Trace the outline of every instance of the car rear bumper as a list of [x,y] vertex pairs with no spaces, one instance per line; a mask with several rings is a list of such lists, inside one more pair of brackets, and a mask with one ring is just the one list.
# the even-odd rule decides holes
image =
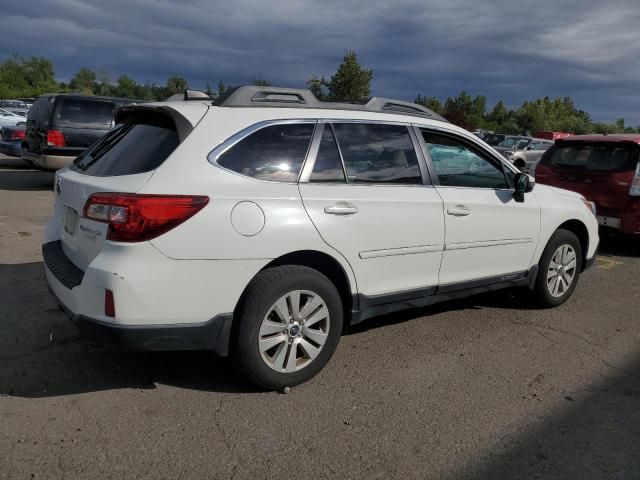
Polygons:
[[121,325],[110,323],[80,315],[73,314],[56,295],[51,287],[50,292],[58,304],[84,337],[100,344],[130,351],[166,351],[207,350],[212,351],[221,356],[227,356],[230,332],[233,317],[231,313],[218,315],[210,320],[199,324],[177,325]]
[[640,234],[640,198],[633,198],[624,209],[606,209],[596,206],[597,214],[600,226],[612,228],[628,234]]
[[21,145],[20,141],[0,141],[0,153],[8,156],[17,157],[21,157]]
[[31,160],[36,167],[48,170],[57,170],[65,167],[71,164],[76,157],[74,156],[46,155],[40,155],[38,156],[32,157],[27,158]]
[[[164,256],[149,244],[137,244],[133,246],[107,245],[83,272],[67,257],[61,241],[51,237],[51,228],[44,233],[48,239],[42,249],[48,286],[54,298],[84,335],[98,342],[132,350],[211,350],[222,356],[227,354],[233,311],[242,292],[254,274],[253,270],[261,268],[262,262],[250,262],[240,266],[247,276],[237,275],[238,261],[179,261]],[[115,302],[115,317],[106,315],[105,296],[107,290],[111,291]]]

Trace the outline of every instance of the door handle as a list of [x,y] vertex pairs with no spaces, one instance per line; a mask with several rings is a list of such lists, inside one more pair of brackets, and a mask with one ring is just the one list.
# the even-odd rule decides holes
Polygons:
[[324,212],[327,214],[338,215],[349,215],[358,213],[358,208],[354,205],[344,202],[339,202],[335,204],[324,208]]
[[449,208],[447,210],[447,214],[454,216],[467,216],[471,213],[471,209],[469,207],[462,205],[456,205],[455,207]]

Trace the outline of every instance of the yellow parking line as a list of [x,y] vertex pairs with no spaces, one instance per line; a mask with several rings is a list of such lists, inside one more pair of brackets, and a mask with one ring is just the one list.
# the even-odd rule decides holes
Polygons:
[[601,263],[596,267],[599,269],[605,270],[609,270],[623,264],[623,262],[614,260],[608,258],[602,257],[597,257],[597,262]]

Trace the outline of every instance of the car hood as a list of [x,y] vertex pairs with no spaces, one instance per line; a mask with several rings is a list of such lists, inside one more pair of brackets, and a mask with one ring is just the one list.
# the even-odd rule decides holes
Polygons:
[[573,191],[568,190],[547,185],[536,184],[534,188],[538,191],[542,191],[544,193],[554,194],[564,196],[580,199],[586,198],[581,194]]

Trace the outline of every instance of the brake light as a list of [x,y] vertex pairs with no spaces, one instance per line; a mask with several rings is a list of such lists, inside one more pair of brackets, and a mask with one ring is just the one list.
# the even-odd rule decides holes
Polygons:
[[10,136],[10,140],[20,140],[25,138],[25,131],[23,130],[19,130],[15,131],[12,131]]
[[632,179],[631,187],[629,193],[630,196],[640,196],[640,162],[639,162],[636,167],[633,180]]
[[66,143],[65,138],[63,134],[60,130],[48,130],[47,135],[47,145],[50,146],[61,147],[65,147]]
[[207,205],[210,197],[204,196],[170,195],[154,195],[115,193],[97,193],[91,195],[84,206],[83,217],[109,224],[107,240],[126,242],[139,242],[149,240],[163,234],[184,222]]

